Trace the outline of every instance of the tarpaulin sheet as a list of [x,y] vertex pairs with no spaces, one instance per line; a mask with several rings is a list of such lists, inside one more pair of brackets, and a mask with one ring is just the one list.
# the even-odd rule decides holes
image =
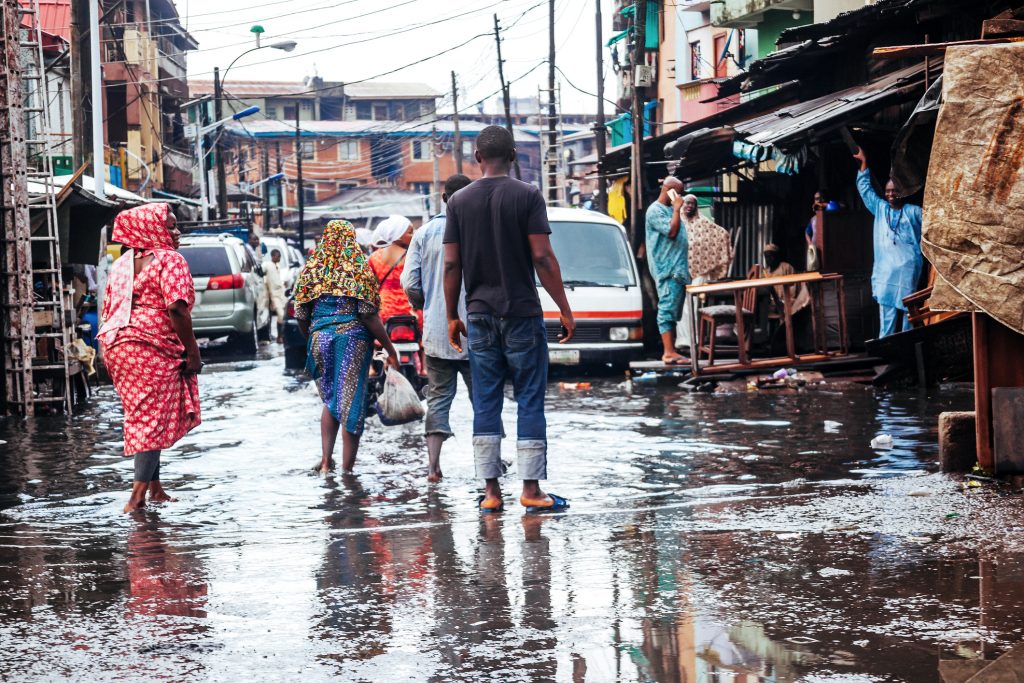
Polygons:
[[925,190],[922,249],[937,273],[929,308],[940,311],[983,311],[1013,329],[1024,334],[1024,143],[1024,44],[991,46],[964,46],[948,48],[945,59],[943,102],[938,117]]

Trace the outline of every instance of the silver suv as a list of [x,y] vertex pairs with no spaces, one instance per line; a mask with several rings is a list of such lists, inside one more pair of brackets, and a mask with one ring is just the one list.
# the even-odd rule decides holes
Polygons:
[[179,251],[187,261],[195,283],[196,301],[192,314],[195,336],[202,338],[215,338],[227,335],[231,344],[240,352],[249,355],[256,355],[259,340],[269,338],[271,316],[264,289],[262,268],[242,239],[226,234],[214,235],[186,235],[182,237]]

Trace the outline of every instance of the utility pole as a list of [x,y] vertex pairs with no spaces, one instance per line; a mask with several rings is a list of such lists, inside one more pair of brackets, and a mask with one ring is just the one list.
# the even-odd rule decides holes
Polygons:
[[[92,136],[94,183],[94,194],[101,199],[105,198],[105,185],[104,130],[102,72],[100,49],[100,31],[99,27],[100,11],[100,0],[90,0],[89,25],[91,98]],[[45,79],[40,82],[39,86],[45,92],[46,84]]]
[[604,105],[603,37],[602,0],[595,0],[596,10],[596,54],[597,76],[597,119],[594,127],[596,152],[599,162],[598,166],[597,189],[598,196],[595,205],[596,210],[607,214],[607,196],[608,184],[606,175],[601,166],[601,162],[606,153],[606,135]]
[[300,102],[296,99],[295,110],[296,117],[295,122],[296,127],[295,138],[295,150],[297,174],[297,197],[298,219],[298,237],[301,251],[305,252],[304,213],[303,173],[302,170],[302,152],[300,118]]
[[[225,148],[221,140],[223,135],[222,131],[217,130],[215,140],[214,150],[216,161],[218,218],[223,220],[228,218],[228,195],[226,181],[226,174],[224,154]],[[223,95],[218,66],[213,68],[214,83],[214,102],[215,110],[214,121],[221,121],[223,117]]]
[[[262,186],[262,193],[261,209],[262,217],[262,226],[265,234],[270,228],[270,199],[271,183],[265,181]],[[261,180],[264,180],[270,176],[269,165],[269,151],[265,143],[261,145]]]
[[455,163],[455,170],[457,174],[463,174],[463,166],[462,143],[459,122],[458,93],[457,88],[456,75],[454,71],[451,71],[452,93],[454,112],[453,116],[454,134],[454,148],[453,152]]
[[[500,84],[502,89],[506,127],[510,135],[514,136],[510,110],[510,96],[509,87],[506,83],[503,71],[503,61],[501,53],[501,43],[500,30],[497,13],[494,13],[494,27],[497,49],[498,68]],[[515,174],[517,179],[521,179],[521,172],[518,157],[514,161]]]
[[642,239],[640,227],[643,209],[643,144],[644,114],[642,101],[637,84],[638,68],[645,63],[645,36],[647,2],[642,0],[635,3],[636,10],[634,15],[635,27],[635,41],[633,57],[631,63],[632,100],[631,104],[632,142],[630,236],[634,249],[639,248]]
[[549,35],[548,68],[548,137],[547,154],[544,162],[547,167],[546,172],[549,179],[547,190],[549,194],[547,198],[549,205],[557,205],[559,194],[558,180],[559,148],[556,144],[557,134],[557,113],[555,89],[556,52],[555,43],[555,0],[549,0]]
[[441,145],[437,135],[436,125],[432,127],[432,137],[431,141],[432,153],[432,170],[433,174],[432,195],[432,204],[431,211],[436,214],[440,213],[441,201],[441,191],[440,186],[441,182],[440,175],[440,166],[439,157],[441,153]]
[[[286,202],[285,186],[283,182],[278,181],[277,190],[277,198],[278,202],[277,213],[277,223],[278,227],[283,227],[284,221],[284,206]],[[280,140],[275,140],[275,147],[276,173],[282,174],[284,169],[283,162],[281,155],[281,144]]]
[[91,114],[90,69],[90,51],[87,44],[90,0],[70,0],[70,53],[73,148],[73,167],[77,169],[89,159],[92,142],[90,119]]

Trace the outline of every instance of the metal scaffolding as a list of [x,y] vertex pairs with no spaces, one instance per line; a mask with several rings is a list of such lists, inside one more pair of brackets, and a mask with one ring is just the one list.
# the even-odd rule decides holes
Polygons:
[[[73,312],[64,290],[57,219],[57,193],[53,178],[52,155],[62,141],[51,129],[48,105],[46,73],[37,0],[19,5],[18,0],[0,0],[0,61],[0,201],[4,247],[2,252],[4,364],[5,397],[9,411],[33,417],[39,404],[62,405],[69,415],[72,408],[71,366],[68,356],[74,325]],[[32,182],[32,200],[28,191]]]
[[538,88],[538,100],[540,107],[538,119],[540,146],[542,191],[548,206],[567,206],[566,179],[563,138],[564,134],[561,116],[560,88],[557,84],[554,90]]

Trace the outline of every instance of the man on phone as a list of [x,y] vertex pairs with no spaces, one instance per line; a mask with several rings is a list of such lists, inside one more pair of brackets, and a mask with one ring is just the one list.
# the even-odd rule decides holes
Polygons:
[[682,188],[682,182],[674,176],[669,176],[663,180],[660,196],[648,208],[645,216],[646,248],[649,268],[656,284],[658,297],[657,322],[663,345],[662,361],[667,364],[683,364],[687,360],[675,350],[676,326],[681,316],[685,295],[685,288],[690,279],[688,264],[688,243],[686,231],[682,229],[680,212],[683,206],[683,198],[679,193]]
[[[511,376],[518,408],[518,473],[524,482],[520,502],[528,512],[553,512],[569,508],[566,499],[540,490],[539,480],[547,479],[547,448],[545,407],[548,355],[543,313],[535,281],[535,275],[558,306],[564,333],[560,342],[568,342],[575,330],[575,322],[565,294],[559,264],[550,242],[546,206],[538,188],[507,176],[516,152],[512,135],[502,126],[487,126],[477,137],[475,156],[484,176],[456,193],[448,202],[445,235],[445,270],[444,283],[450,344],[461,352],[464,336],[468,339],[474,413],[474,456],[477,475],[485,480],[485,493],[477,503],[481,512],[500,512],[503,508],[499,479],[503,471],[499,450],[503,433],[501,416],[506,376]],[[464,281],[468,326],[460,318],[458,304]]]

